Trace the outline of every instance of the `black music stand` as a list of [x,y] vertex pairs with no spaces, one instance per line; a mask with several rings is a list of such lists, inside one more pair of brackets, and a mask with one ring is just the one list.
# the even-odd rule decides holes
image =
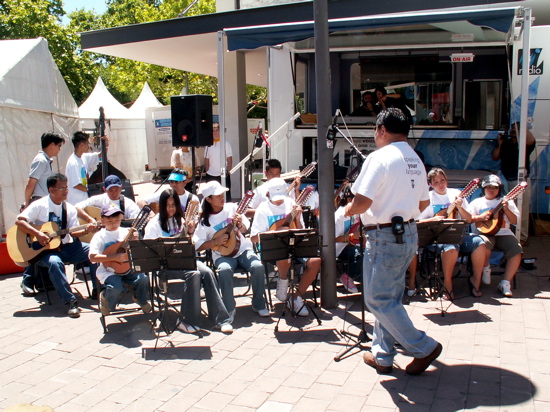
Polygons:
[[[197,269],[195,254],[195,247],[190,238],[186,237],[177,237],[173,238],[161,238],[150,240],[134,240],[129,242],[129,252],[130,262],[134,271],[151,273],[152,289],[156,292],[156,296],[159,308],[158,313],[153,322],[153,327],[156,323],[156,320],[159,320],[160,325],[168,336],[174,331],[167,326],[167,315],[170,308],[180,315],[180,311],[173,305],[168,302],[167,293],[167,283],[166,276],[163,272],[169,270],[181,270],[185,271]],[[161,280],[159,287],[159,276]],[[157,334],[157,343],[159,338]],[[202,336],[199,331],[200,338]]]
[[[287,303],[290,299],[290,312],[294,317],[302,308],[294,308],[294,297],[300,292],[294,281],[294,258],[320,257],[321,237],[315,229],[290,229],[259,234],[262,260],[263,262],[291,259],[291,263],[289,271],[289,281],[291,293],[287,296]],[[321,320],[304,298],[303,306],[307,306],[316,319],[319,325],[321,325]],[[278,332],[278,326],[281,318],[285,316],[286,310],[286,301],[280,316],[275,327],[275,332]]]
[[[441,257],[441,249],[438,245],[453,244],[461,244],[469,224],[463,220],[450,220],[444,220],[421,222],[417,224],[419,247],[425,247],[429,245],[434,245],[435,249],[434,254],[435,254],[434,269],[424,280],[412,296],[408,298],[407,303],[421,290],[426,286],[429,286],[429,292],[428,297],[432,300],[440,299],[441,309],[441,314],[443,317],[452,304],[452,296],[445,286],[439,274],[439,261]],[[443,308],[443,293],[450,297],[450,302],[446,309]]]

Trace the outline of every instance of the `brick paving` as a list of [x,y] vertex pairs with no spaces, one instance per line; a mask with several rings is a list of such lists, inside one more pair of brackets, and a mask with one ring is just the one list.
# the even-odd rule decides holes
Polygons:
[[[282,305],[278,302],[272,319],[260,318],[251,311],[250,296],[238,297],[234,334],[225,335],[218,331],[206,331],[202,338],[177,332],[160,338],[155,352],[156,339],[146,315],[135,312],[108,317],[109,333],[103,334],[96,303],[88,299],[83,281],[79,277],[72,285],[79,296],[82,312],[80,319],[69,319],[55,292],[51,293],[53,306],[47,305],[44,294],[23,298],[19,286],[20,274],[0,276],[0,409],[22,404],[46,405],[57,411],[242,411],[415,411],[550,411],[550,281],[549,258],[550,237],[531,237],[524,257],[537,257],[536,270],[519,272],[513,299],[504,298],[495,290],[500,276],[493,275],[492,286],[483,286],[481,299],[470,298],[465,279],[455,279],[455,301],[443,318],[437,301],[415,298],[407,308],[415,324],[443,344],[443,353],[425,373],[414,378],[403,371],[411,358],[402,351],[396,356],[393,375],[381,376],[362,362],[362,353],[355,351],[338,363],[333,360],[348,344],[341,331],[358,332],[362,312],[358,295],[339,294],[339,307],[330,310],[315,309],[323,322],[319,327],[313,317],[282,320],[277,333],[273,330]],[[367,332],[372,331],[372,316],[367,313]],[[245,290],[243,280],[237,289]]]

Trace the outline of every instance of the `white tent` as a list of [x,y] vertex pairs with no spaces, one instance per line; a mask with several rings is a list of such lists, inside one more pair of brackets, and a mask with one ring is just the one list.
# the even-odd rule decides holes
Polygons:
[[[41,147],[40,136],[47,131],[55,131],[70,141],[70,134],[78,129],[78,108],[48,49],[47,41],[41,37],[37,39],[0,40],[0,89],[0,157],[3,171],[0,175],[0,229],[3,234],[12,226],[19,211],[19,205],[24,201],[24,188],[27,182],[30,163]],[[64,171],[66,161],[72,152],[72,145],[66,144],[52,166],[55,171]]]
[[161,104],[153,93],[150,87],[146,81],[138,98],[131,107],[129,111],[134,118],[141,118],[145,119],[145,109],[153,107],[163,107],[163,105]]
[[140,181],[147,161],[147,152],[145,130],[144,115],[137,116],[118,102],[106,88],[101,78],[98,78],[95,88],[85,102],[79,108],[81,130],[94,130],[99,116],[99,108],[103,106],[107,124],[106,133],[110,139],[108,157],[110,163],[125,174],[127,178],[133,182]]

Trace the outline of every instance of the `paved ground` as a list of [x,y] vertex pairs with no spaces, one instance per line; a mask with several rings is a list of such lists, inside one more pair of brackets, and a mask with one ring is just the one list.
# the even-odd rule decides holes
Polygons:
[[[443,353],[430,369],[421,376],[412,377],[403,372],[411,358],[402,352],[395,358],[394,376],[380,376],[362,362],[362,354],[355,351],[337,363],[333,358],[346,347],[347,341],[341,334],[342,330],[357,332],[361,317],[359,296],[339,294],[339,308],[317,311],[323,323],[319,326],[313,317],[281,320],[278,333],[273,331],[282,305],[277,303],[274,318],[260,318],[251,311],[250,296],[239,297],[234,334],[225,335],[217,331],[206,332],[202,338],[175,332],[170,336],[162,336],[154,352],[156,338],[145,315],[138,312],[109,317],[109,334],[103,334],[96,303],[86,299],[85,284],[78,278],[72,286],[81,296],[82,316],[71,320],[53,292],[53,306],[46,305],[44,294],[24,298],[19,290],[20,274],[0,277],[0,408],[21,404],[48,405],[56,411],[181,411],[185,410],[262,411],[455,411],[475,409],[485,411],[550,411],[550,305],[549,258],[550,236],[530,239],[525,257],[537,256],[537,270],[519,273],[514,298],[504,298],[495,291],[499,276],[493,276],[493,286],[483,287],[484,296],[478,300],[469,296],[465,279],[455,279],[456,300],[444,318],[439,313],[439,302],[417,298],[407,307],[414,323],[443,344]],[[372,316],[367,313],[367,332],[372,331]]]

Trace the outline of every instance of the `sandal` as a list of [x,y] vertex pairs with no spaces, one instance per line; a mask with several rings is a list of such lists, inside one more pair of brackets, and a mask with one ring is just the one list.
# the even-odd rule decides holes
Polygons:
[[443,298],[451,302],[455,301],[454,300],[454,292],[453,290],[449,291],[446,291],[446,289],[443,293]]
[[475,287],[471,281],[472,280],[469,280],[470,286],[470,293],[472,297],[478,298],[482,296],[482,294],[480,290],[476,288]]

